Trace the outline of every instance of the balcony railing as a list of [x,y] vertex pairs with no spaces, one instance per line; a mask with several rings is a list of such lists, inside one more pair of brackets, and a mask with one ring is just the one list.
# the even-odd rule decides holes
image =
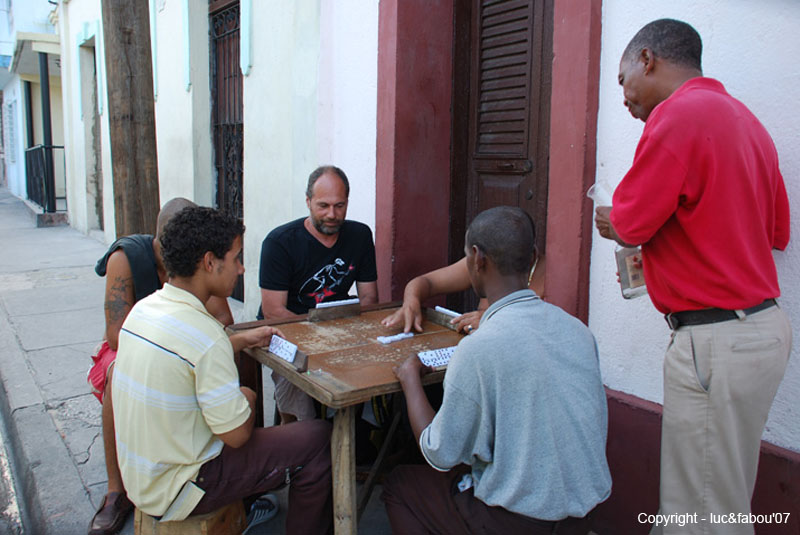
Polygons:
[[42,207],[45,212],[50,213],[66,210],[66,192],[64,146],[58,146],[36,145],[25,150],[27,190],[28,199]]

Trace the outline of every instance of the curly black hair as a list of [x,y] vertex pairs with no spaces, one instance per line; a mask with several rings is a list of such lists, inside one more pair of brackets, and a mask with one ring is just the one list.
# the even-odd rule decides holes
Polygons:
[[191,206],[185,208],[173,216],[166,225],[160,239],[163,261],[169,276],[190,277],[195,274],[198,264],[206,252],[210,251],[218,258],[222,259],[231,248],[236,237],[243,235],[245,227],[239,220],[212,208]]

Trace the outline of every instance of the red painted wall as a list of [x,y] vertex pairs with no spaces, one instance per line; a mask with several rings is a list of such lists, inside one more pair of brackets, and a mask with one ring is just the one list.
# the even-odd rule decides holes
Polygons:
[[612,493],[609,499],[595,510],[593,530],[600,535],[625,534],[632,535],[649,533],[650,526],[639,524],[636,519],[639,513],[655,514],[658,509],[658,491],[660,466],[661,406],[621,392],[607,389],[609,416],[607,456],[612,477]]
[[[640,513],[655,514],[658,509],[658,494],[660,463],[661,406],[621,392],[607,389],[609,416],[607,455],[613,482],[612,495],[595,510],[593,530],[599,535],[636,534],[646,535],[651,526],[639,524],[637,518]],[[786,524],[765,524],[756,526],[756,535],[800,535],[800,454],[762,442],[758,474],[752,504],[753,514],[791,513]]]
[[592,233],[592,207],[584,193],[594,181],[595,171],[602,0],[575,2],[555,0],[554,7],[553,49],[554,56],[552,73],[549,183],[546,248],[547,252],[545,259],[547,264],[544,295],[547,299],[583,321],[588,323],[588,304],[589,270]]
[[379,11],[378,87],[377,132],[376,246],[380,300],[401,299],[405,283],[415,276],[446,264],[448,247],[452,65],[453,6],[450,0],[381,0]]

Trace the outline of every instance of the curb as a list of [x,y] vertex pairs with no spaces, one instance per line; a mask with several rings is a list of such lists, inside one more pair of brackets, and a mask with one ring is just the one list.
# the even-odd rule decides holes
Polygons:
[[[0,399],[0,459],[1,463],[0,470],[2,479],[9,484],[7,489],[10,495],[9,503],[2,515],[4,521],[8,522],[8,526],[0,521],[0,528],[7,529],[11,534],[16,535],[26,532],[26,527],[31,525],[27,510],[24,506],[27,502],[23,495],[22,505],[18,499],[19,473],[15,455],[13,455],[14,450],[7,446],[11,437],[7,424],[9,416],[8,402],[6,398],[4,389]],[[8,518],[9,509],[11,518]]]
[[[92,514],[83,484],[75,471],[63,468],[75,464],[60,434],[48,412],[44,401],[27,365],[27,359],[11,327],[9,317],[1,302],[0,304],[0,404],[0,424],[7,440],[9,466],[20,507],[19,511],[23,532],[43,535],[85,532],[87,523]],[[82,502],[87,503],[87,509],[78,510],[71,505]],[[70,492],[80,495],[72,497],[64,494]],[[60,499],[53,499],[56,494]]]

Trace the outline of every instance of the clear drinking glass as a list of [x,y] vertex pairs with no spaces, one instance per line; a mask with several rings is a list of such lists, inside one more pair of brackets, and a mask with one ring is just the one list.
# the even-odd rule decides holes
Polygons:
[[[626,299],[644,296],[647,292],[642,265],[642,258],[641,247],[624,247],[617,244],[615,248],[615,257],[622,296]],[[587,192],[587,197],[593,200],[596,206],[612,206],[612,194],[611,189],[605,181],[601,180],[591,186]]]

